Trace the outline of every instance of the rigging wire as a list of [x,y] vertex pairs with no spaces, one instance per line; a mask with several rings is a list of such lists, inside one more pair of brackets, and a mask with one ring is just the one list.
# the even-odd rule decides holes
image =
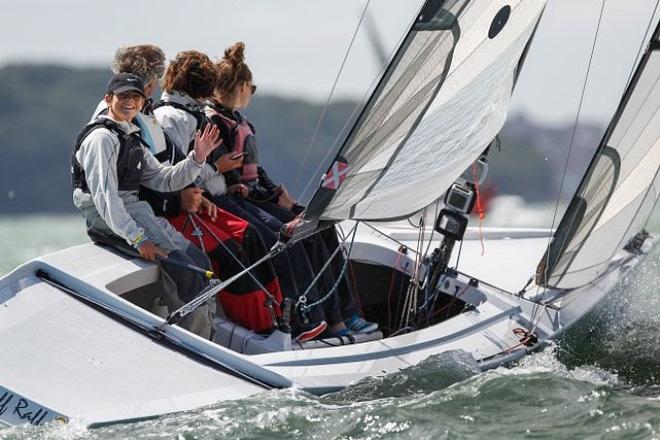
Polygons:
[[627,88],[631,81],[637,66],[639,63],[641,58],[645,52],[645,48],[648,43],[649,38],[648,37],[649,33],[653,25],[656,14],[660,5],[660,0],[657,0],[656,3],[652,13],[651,12],[650,18],[645,31],[643,35],[642,40],[630,72],[627,79],[625,88]]
[[[660,0],[656,1],[655,6],[651,15],[638,50],[638,52],[626,82],[626,88],[628,87],[644,52],[649,40],[649,32],[650,34],[657,13],[660,7]],[[584,335],[576,346],[582,347],[587,339],[592,337],[596,329],[596,325],[592,325],[590,329],[586,332],[584,332]],[[604,307],[598,314],[594,322],[599,322],[601,317],[605,311]]]
[[[425,251],[424,252],[423,257],[427,256],[431,246],[435,231],[435,227],[434,226],[431,231],[431,234]],[[435,210],[433,219],[434,225],[435,226],[435,221],[437,220],[439,212],[440,199],[437,199],[436,202]]]
[[[359,109],[367,102],[371,95],[373,90],[377,83],[390,65],[386,63],[381,67],[360,99],[356,104],[351,114],[347,119],[344,125],[332,143],[330,147],[319,163],[319,164],[312,174],[312,176],[317,176],[326,163],[331,154],[336,153],[335,149],[340,140],[353,121],[354,116],[357,114]],[[410,22],[406,29],[401,34],[389,54],[388,59],[392,59],[397,50],[401,45],[407,34],[407,29],[409,29],[417,18],[416,15]],[[299,200],[305,200],[305,196],[315,179],[309,179],[306,185],[300,194]],[[297,182],[302,172],[301,168],[295,182]],[[294,189],[298,186],[295,184]]]
[[[247,268],[240,259],[215,233],[197,213],[188,213],[188,218],[186,223],[190,222],[193,228],[193,235],[197,236],[201,250],[206,253],[202,237],[204,232],[199,228],[198,223],[202,225],[211,236],[224,250],[230,254],[230,255],[243,271]],[[277,306],[282,306],[276,298],[259,280],[250,270],[247,274],[256,284]],[[184,229],[185,231],[186,224],[184,224]]]
[[426,212],[426,208],[424,208],[419,222],[418,229],[419,229],[413,268],[413,274],[410,279],[409,286],[405,297],[400,319],[399,329],[408,327],[412,320],[414,326],[418,301],[418,296],[420,288],[419,276],[424,256],[422,254],[425,240],[424,239]]
[[367,0],[361,15],[351,39],[341,64],[334,81],[325,104],[319,117],[309,145],[305,152],[304,158],[299,168],[293,187],[294,191],[298,188],[299,181],[317,137],[320,127],[329,106],[342,72],[347,60],[369,6],[371,0]]
[[[590,74],[595,50],[602,21],[603,13],[607,0],[602,0],[598,21],[592,45],[587,69],[583,83],[582,90],[576,115],[569,141],[569,146],[564,165],[558,193],[553,215],[551,226],[551,230],[554,229],[560,202],[562,192],[566,178],[569,159],[571,155],[574,146],[575,136],[577,129],[584,99]],[[546,268],[548,268],[550,263],[550,252],[546,252]],[[551,234],[548,239],[548,248],[549,250],[554,234]],[[547,284],[547,279],[543,280],[543,284]],[[548,274],[544,274],[546,278]]]
[[313,308],[325,302],[336,292],[338,287],[345,275],[350,260],[350,256],[353,246],[357,230],[357,223],[351,232],[351,239],[344,263],[335,283],[329,291],[321,298],[311,304],[307,304],[307,300],[306,295],[310,292],[311,288],[318,280],[323,272],[329,267],[330,263],[338,251],[343,248],[343,243],[341,243],[330,257],[327,263],[322,267],[317,276],[310,284],[310,285],[302,296],[298,300],[295,305],[296,309],[299,307],[300,312],[303,316]]
[[401,241],[394,238],[382,231],[377,228],[371,224],[366,222],[362,222],[362,223],[384,237],[385,238],[392,241],[397,244],[404,247],[409,250],[417,254],[417,250],[409,248],[406,244]]

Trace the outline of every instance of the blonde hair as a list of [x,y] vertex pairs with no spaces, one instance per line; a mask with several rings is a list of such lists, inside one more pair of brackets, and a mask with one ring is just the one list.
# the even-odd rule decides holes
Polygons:
[[144,84],[146,84],[153,80],[161,77],[165,71],[165,55],[159,47],[151,44],[142,44],[130,46],[122,46],[116,52],[111,65],[111,69],[113,73],[132,73],[140,77]]

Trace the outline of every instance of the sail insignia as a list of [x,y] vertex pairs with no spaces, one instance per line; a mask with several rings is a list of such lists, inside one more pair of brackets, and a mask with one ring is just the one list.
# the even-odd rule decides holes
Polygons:
[[489,29],[488,36],[491,39],[495,38],[501,31],[508,21],[511,11],[511,7],[508,5],[506,5],[497,13],[493,20]]

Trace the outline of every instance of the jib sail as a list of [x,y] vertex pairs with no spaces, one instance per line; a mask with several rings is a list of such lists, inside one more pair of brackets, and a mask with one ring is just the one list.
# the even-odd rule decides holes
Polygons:
[[611,258],[636,234],[644,227],[660,193],[660,179],[658,173],[660,163],[660,24],[658,24],[650,43],[636,70],[602,141],[543,258],[537,268],[537,285],[565,289],[579,287],[592,281],[606,272]]
[[427,0],[409,32],[341,148],[335,161],[325,175],[306,212],[305,219],[310,221],[347,219],[382,220],[406,217],[418,211],[440,197],[448,187],[484,150],[501,128],[505,120],[515,79],[526,48],[544,8],[545,0],[500,1],[484,0]]

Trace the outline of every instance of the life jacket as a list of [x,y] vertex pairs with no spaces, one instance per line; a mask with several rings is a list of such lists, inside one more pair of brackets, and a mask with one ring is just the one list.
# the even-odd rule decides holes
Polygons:
[[[202,130],[205,128],[207,121],[204,112],[186,105],[170,101],[161,101],[151,106],[151,111],[161,107],[168,106],[181,110],[189,114],[195,118],[196,122],[196,131]],[[195,143],[194,136],[188,146],[188,152],[194,147],[194,141]]]
[[144,159],[144,152],[142,148],[143,141],[137,132],[128,134],[123,131],[116,122],[108,119],[100,119],[92,122],[85,126],[79,134],[72,149],[71,158],[71,170],[72,184],[74,188],[79,188],[86,192],[89,192],[84,170],[76,157],[76,154],[80,148],[83,141],[91,132],[101,127],[104,127],[116,134],[120,143],[119,151],[116,164],[118,185],[119,191],[139,191],[142,174],[142,166]]
[[[143,143],[160,162],[169,165],[175,164],[172,160],[174,154],[172,149],[176,148],[162,129],[158,121],[153,114],[152,110],[153,106],[149,98],[141,112],[131,121],[140,128],[140,136],[143,141]],[[107,115],[107,108],[98,112],[97,117],[103,115]]]
[[245,151],[249,154],[244,157],[242,171],[242,180],[247,183],[254,181],[258,179],[258,152],[255,137],[255,131],[253,125],[238,112],[233,112],[235,119],[218,110],[214,107],[207,107],[209,118],[221,128],[221,132],[226,135],[225,145],[232,151],[236,153],[241,153]]

